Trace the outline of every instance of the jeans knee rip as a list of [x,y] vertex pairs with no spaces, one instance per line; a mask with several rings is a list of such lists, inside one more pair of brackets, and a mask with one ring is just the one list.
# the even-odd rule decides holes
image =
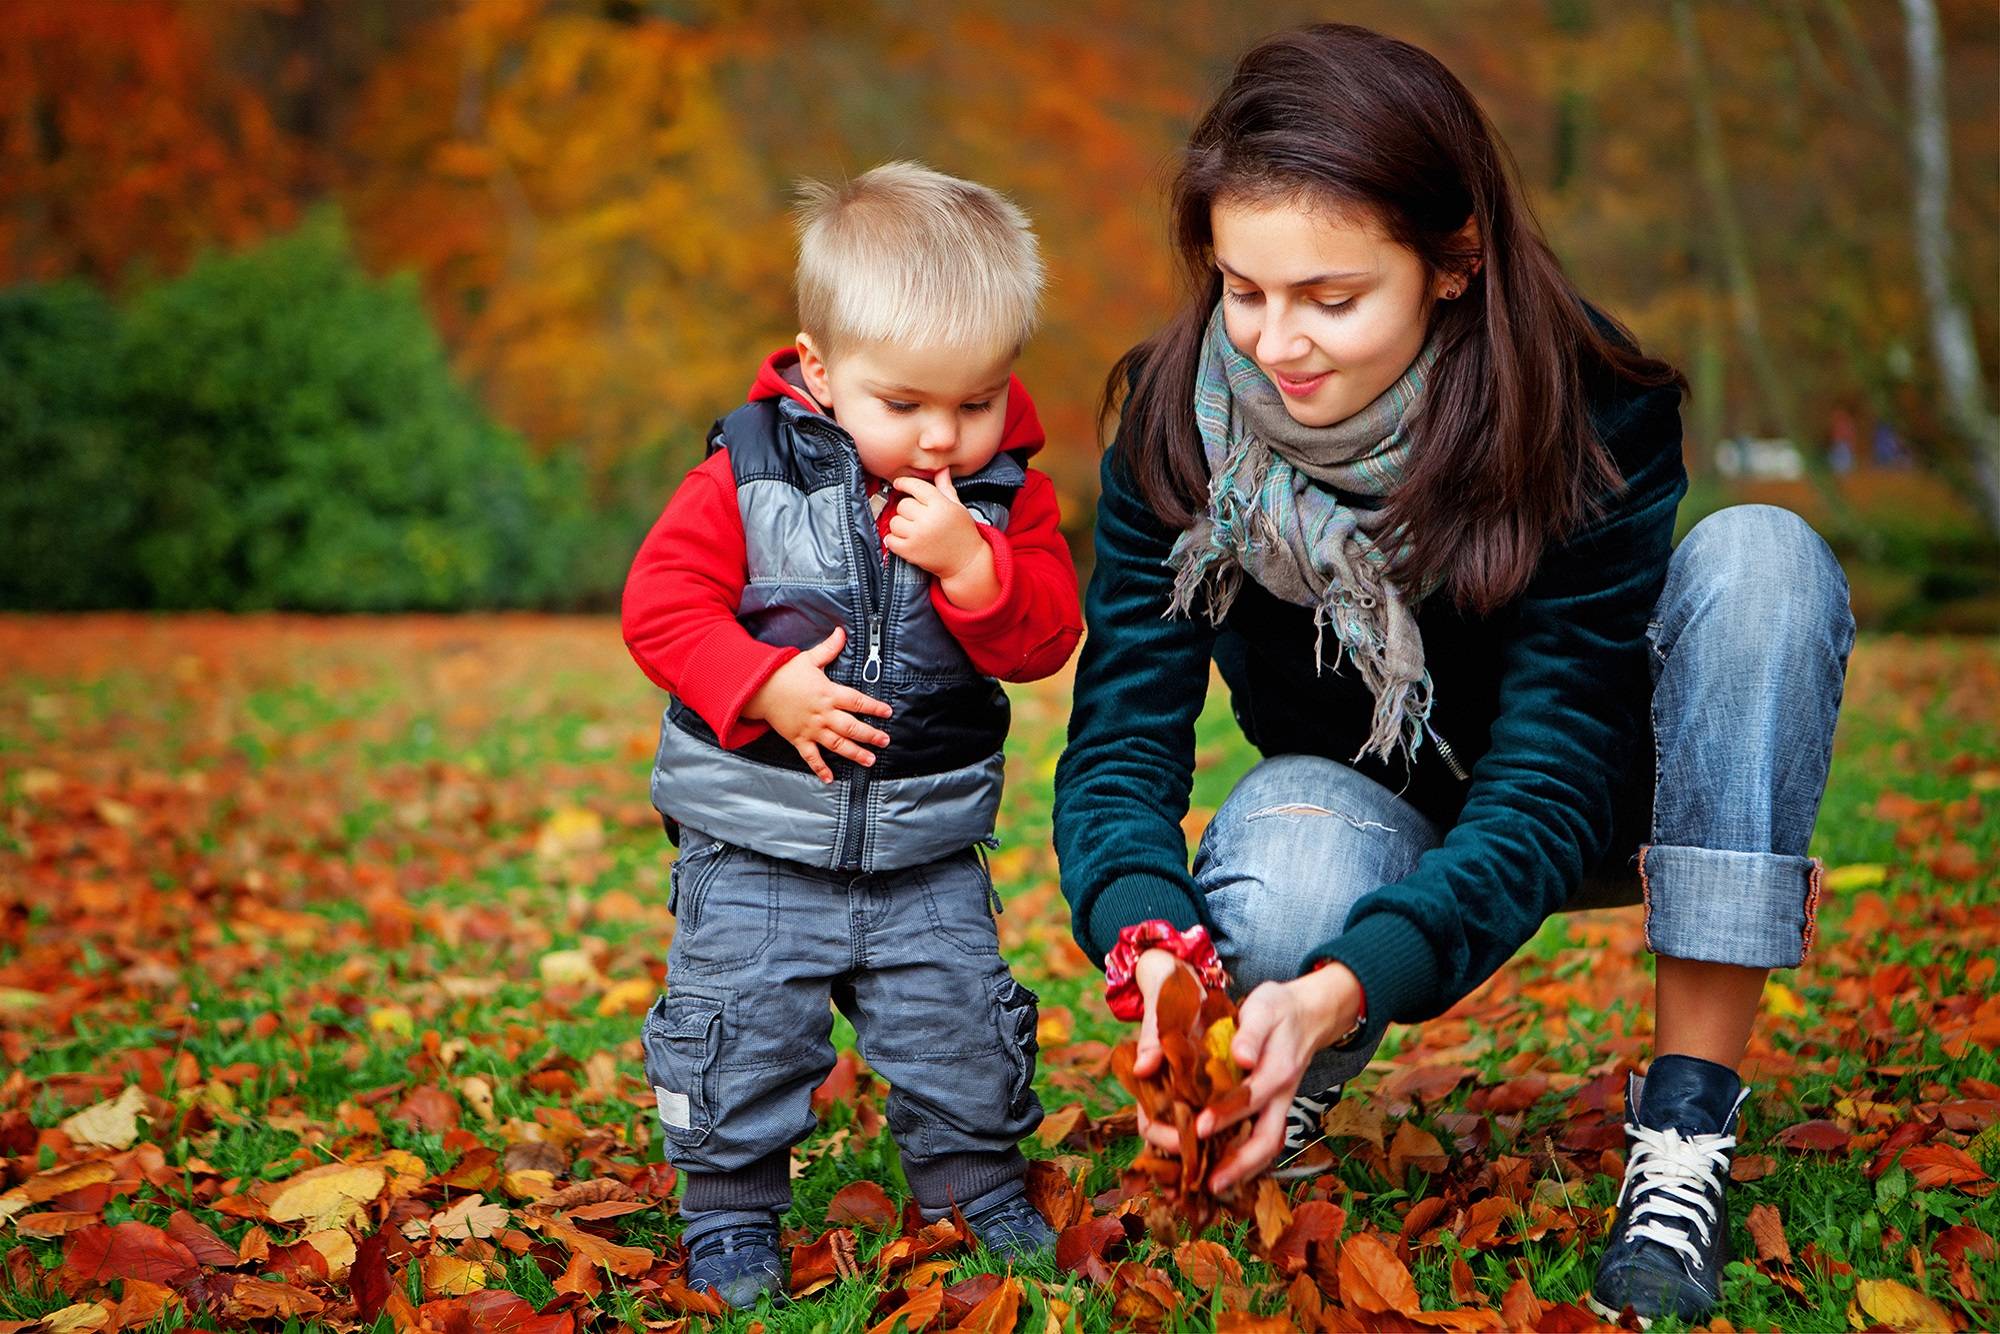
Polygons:
[[1326,818],[1340,818],[1357,831],[1378,830],[1394,834],[1401,831],[1378,821],[1358,819],[1352,816],[1309,803],[1294,802],[1267,807],[1252,812],[1245,817],[1246,823],[1272,817],[1296,820],[1303,817]]

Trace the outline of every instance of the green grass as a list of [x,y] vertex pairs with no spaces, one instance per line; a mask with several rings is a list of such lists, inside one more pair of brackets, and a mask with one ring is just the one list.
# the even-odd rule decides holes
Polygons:
[[[440,1174],[461,1154],[387,1115],[408,1088],[481,1077],[492,1086],[494,1123],[462,1113],[478,1141],[503,1149],[509,1124],[578,1127],[568,1178],[658,1156],[632,1009],[598,1013],[607,988],[664,976],[667,849],[644,793],[658,698],[628,664],[610,623],[535,619],[360,621],[94,618],[0,622],[0,797],[0,1024],[7,1098],[42,1133],[134,1078],[176,1110],[141,1134],[181,1176],[105,1203],[104,1219],[160,1223],[185,1206],[234,1245],[251,1225],[211,1208],[221,1180],[278,1180],[320,1162],[402,1148]],[[1773,1137],[1800,1118],[1846,1118],[1864,1138],[1966,1096],[1965,1080],[2000,1082],[1992,1045],[1951,1036],[1992,993],[2000,945],[1999,645],[1989,641],[1866,641],[1857,652],[1815,851],[1831,865],[1883,864],[1884,883],[1827,899],[1815,956],[1784,983],[1755,1043],[1741,1155],[1770,1155],[1775,1169],[1731,1193],[1735,1251],[1754,1255],[1744,1221],[1755,1203],[1778,1208],[1795,1257],[1809,1244],[1854,1273],[1827,1277],[1795,1262],[1799,1293],[1743,1261],[1730,1268],[1721,1316],[1741,1328],[1844,1329],[1856,1279],[1886,1277],[1920,1289],[1985,1326],[2000,1323],[2000,1265],[1970,1263],[1984,1300],[1967,1302],[1927,1245],[1947,1225],[2000,1230],[2000,1205],[1977,1189],[1919,1189],[1901,1166],[1869,1179],[1870,1147],[1830,1155],[1787,1151]],[[1530,1072],[1576,1077],[1646,1058],[1651,959],[1638,947],[1636,909],[1553,919],[1498,978],[1432,1026],[1396,1030],[1349,1098],[1377,1099],[1398,1070],[1449,1057],[1476,1076],[1412,1119],[1444,1140],[1474,1090]],[[1326,1187],[1356,1221],[1394,1235],[1410,1202],[1445,1186],[1477,1199],[1484,1171],[1524,1158],[1530,1187],[1568,1196],[1583,1233],[1466,1254],[1487,1302],[1525,1275],[1544,1302],[1580,1300],[1617,1182],[1592,1155],[1545,1151],[1570,1121],[1560,1090],[1516,1118],[1495,1119],[1490,1148],[1454,1163],[1449,1181],[1395,1180],[1355,1152]],[[1071,947],[1048,842],[1050,787],[1066,714],[1066,684],[1018,689],[996,870],[1009,961],[1083,1044],[1122,1038],[1098,997],[1102,982]],[[861,1137],[853,1109],[840,1107],[803,1147],[790,1226],[817,1234],[834,1191],[862,1177],[905,1195],[888,1136]],[[880,1288],[850,1281],[799,1302],[719,1322],[797,1334],[871,1324]],[[1197,820],[1254,760],[1218,695],[1198,726]],[[1077,1329],[1114,1328],[1111,1294],[1033,1266],[1023,1329],[1042,1330],[1049,1300],[1070,1304]],[[539,856],[537,834],[565,806],[598,814],[602,846]],[[1454,1237],[1416,1251],[1412,1268],[1427,1307],[1450,1307]],[[1110,1081],[1059,1087],[1046,1061],[1040,1087],[1051,1111],[1079,1099],[1098,1118],[1124,1101]],[[69,1304],[64,1294],[35,1295],[0,1271],[0,1320],[26,1320]],[[599,1327],[668,1317],[606,1276]],[[555,1289],[530,1257],[509,1257],[491,1279],[541,1305]],[[1876,1031],[1862,1013],[1871,977],[1898,963],[1912,968]],[[618,1220],[622,1240],[664,1251],[677,1223],[650,1209]],[[1092,1154],[1086,1189],[1109,1190],[1137,1147],[1126,1139]],[[543,960],[580,949],[599,975],[585,986],[544,980]],[[2000,1172],[2000,1132],[1944,1132],[1990,1173]],[[1186,1282],[1168,1329],[1208,1329],[1217,1312]],[[1970,879],[1939,878],[1930,863],[1948,841],[1969,845],[1979,868]],[[45,1145],[10,1159],[7,1184],[66,1157]],[[1884,816],[1883,793],[1948,805],[1926,818]],[[10,1239],[44,1272],[60,1266],[60,1241]],[[1240,1223],[1215,1234],[1263,1281]],[[610,1083],[592,1094],[591,1059],[609,1060]],[[170,1311],[149,1329],[203,1323]],[[953,1280],[991,1267],[963,1256]],[[1149,1243],[1133,1257],[1174,1269]]]

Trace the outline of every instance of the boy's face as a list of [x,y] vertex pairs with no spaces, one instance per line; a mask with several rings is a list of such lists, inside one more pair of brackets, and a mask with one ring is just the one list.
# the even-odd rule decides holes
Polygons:
[[905,475],[931,479],[940,468],[949,468],[955,478],[984,468],[1000,449],[1014,349],[969,354],[965,351],[868,345],[841,348],[831,360],[822,357],[807,333],[797,338],[803,376],[811,393],[853,438],[864,470],[885,482]]

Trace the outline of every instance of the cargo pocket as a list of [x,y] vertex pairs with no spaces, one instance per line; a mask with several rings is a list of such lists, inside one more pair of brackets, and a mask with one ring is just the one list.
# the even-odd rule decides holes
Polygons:
[[1009,1116],[1016,1119],[1032,1117],[1039,1121],[1039,1104],[1031,1087],[1038,1050],[1038,996],[1005,972],[992,977],[991,984],[1003,1051],[1013,1069],[1013,1079],[1009,1094]]
[[713,1123],[707,1095],[719,1044],[722,1001],[709,997],[670,993],[656,1001],[643,1025],[646,1068],[665,1134],[675,1145],[695,1147],[705,1139]]

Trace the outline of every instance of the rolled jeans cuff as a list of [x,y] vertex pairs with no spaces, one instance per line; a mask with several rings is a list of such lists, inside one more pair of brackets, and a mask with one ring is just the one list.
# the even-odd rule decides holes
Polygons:
[[1654,844],[1641,848],[1639,859],[1647,946],[1652,952],[1677,958],[1764,968],[1797,967],[1812,949],[1825,869],[1819,859],[1792,855]]

